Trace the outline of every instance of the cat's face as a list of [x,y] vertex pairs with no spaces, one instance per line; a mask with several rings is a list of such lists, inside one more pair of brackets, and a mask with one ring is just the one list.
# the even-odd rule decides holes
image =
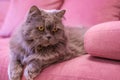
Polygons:
[[64,30],[64,27],[61,20],[65,12],[65,10],[59,10],[49,11],[39,10],[36,6],[32,6],[30,10],[27,18],[23,27],[23,34],[25,39],[29,42],[31,42],[35,44],[35,45],[39,45],[45,47],[49,46],[50,45],[55,45],[59,43],[65,43],[67,38],[66,38]]

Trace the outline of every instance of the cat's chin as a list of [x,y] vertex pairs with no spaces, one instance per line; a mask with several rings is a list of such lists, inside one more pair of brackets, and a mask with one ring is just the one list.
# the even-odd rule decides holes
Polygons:
[[50,43],[45,43],[40,45],[43,47],[47,47],[51,45]]
[[56,45],[58,43],[54,44],[50,43],[48,43],[40,45],[43,47],[47,47]]
[[46,47],[50,46],[50,44],[49,44],[45,44],[41,46]]
[[47,42],[43,44],[40,45],[43,47],[53,46],[57,44],[57,41],[56,43],[54,42],[55,43],[51,42]]

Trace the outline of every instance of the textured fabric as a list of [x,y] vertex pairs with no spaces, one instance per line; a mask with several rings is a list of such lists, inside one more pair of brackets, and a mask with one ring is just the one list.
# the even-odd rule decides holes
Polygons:
[[46,9],[59,9],[61,6],[63,2],[63,0],[11,0],[10,6],[7,16],[3,25],[0,31],[0,35],[3,36],[9,36],[16,27],[18,27],[23,20],[23,19],[28,11],[28,10],[32,5],[36,5],[41,8]]
[[8,48],[9,44],[8,46],[9,40],[10,39],[4,39],[0,38],[0,71],[1,75],[0,76],[0,80],[8,80],[7,71],[8,66],[8,62],[9,58],[7,57],[9,57],[8,53],[9,55],[9,46]]
[[93,27],[89,30],[88,31],[85,36],[85,48],[88,53],[94,56],[102,57],[104,58],[115,59],[120,60],[120,36],[119,38],[120,34],[120,21],[114,21],[112,22],[104,23],[97,25]]
[[120,75],[119,77],[120,71],[119,73],[120,67],[120,62],[113,61],[102,59],[92,57],[88,55],[84,55],[86,56],[79,57],[69,61],[63,62],[64,63],[54,65],[46,69],[40,74],[36,80],[120,80]]
[[[49,67],[43,70],[38,76],[35,80],[120,80],[120,75],[119,77],[120,71],[120,62],[118,61],[109,60],[96,58],[95,57],[91,57],[91,56],[87,54],[88,55],[86,55],[79,57],[75,58],[71,60],[56,64],[52,65]],[[9,54],[9,49],[8,45],[9,39],[0,39],[0,45],[1,43],[0,50],[0,70],[1,74],[0,76],[0,80],[8,80],[7,71],[8,64],[9,60],[8,56]],[[25,80],[24,78],[23,80]]]
[[[113,15],[119,15],[120,7],[120,0],[65,0],[64,5],[63,3],[62,9],[66,9],[66,13],[65,16],[66,20],[63,22],[67,25],[77,26],[82,25],[89,27],[97,24],[100,23],[108,21],[116,20],[120,19],[120,18],[116,16],[116,17]],[[116,7],[117,6],[119,7]]]
[[3,1],[0,0],[0,29],[2,25],[6,16],[8,9],[10,1],[7,1],[3,0],[5,1],[1,0]]
[[[116,20],[120,19],[119,13],[120,9],[119,7],[120,3],[120,0],[89,0],[91,1],[85,0],[10,0],[12,1],[10,7],[9,11],[5,20],[5,22],[1,30],[0,31],[0,36],[9,36],[13,31],[21,22],[26,12],[31,5],[35,4],[37,5],[41,8],[47,9],[51,9],[55,8],[57,9],[66,9],[66,11],[64,23],[67,25],[74,26],[78,26],[82,25],[88,27],[90,27],[96,24],[108,21]],[[62,8],[61,7],[62,5]]]

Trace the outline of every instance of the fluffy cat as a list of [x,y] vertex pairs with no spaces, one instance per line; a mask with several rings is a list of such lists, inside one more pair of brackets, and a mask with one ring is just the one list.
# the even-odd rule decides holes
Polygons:
[[32,6],[30,9],[30,11],[28,13],[27,18],[23,23],[20,28],[16,30],[16,31],[13,35],[10,42],[10,52],[11,50],[10,58],[11,58],[8,70],[9,80],[21,80],[22,74],[24,69],[24,75],[26,79],[27,80],[32,80],[39,74],[42,69],[49,65],[54,63],[59,62],[73,58],[86,53],[83,46],[83,35],[86,30],[81,28],[72,28],[64,27],[64,25],[62,23],[62,18],[65,12],[65,10],[56,10],[50,11],[38,9],[36,6]]

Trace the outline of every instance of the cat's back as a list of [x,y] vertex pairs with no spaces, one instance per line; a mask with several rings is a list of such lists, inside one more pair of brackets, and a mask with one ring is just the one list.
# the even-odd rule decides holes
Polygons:
[[85,32],[89,29],[88,28],[82,27],[65,27],[65,30],[68,37],[68,39],[70,42],[73,41],[71,42],[76,41],[74,42],[78,41],[82,41],[83,42]]
[[81,54],[79,55],[84,54],[86,53],[86,52],[84,48],[84,36],[85,32],[89,29],[88,28],[80,27],[67,27],[65,28],[66,32],[66,33],[68,37],[68,46],[71,51],[73,51],[74,55],[79,54],[77,55]]

